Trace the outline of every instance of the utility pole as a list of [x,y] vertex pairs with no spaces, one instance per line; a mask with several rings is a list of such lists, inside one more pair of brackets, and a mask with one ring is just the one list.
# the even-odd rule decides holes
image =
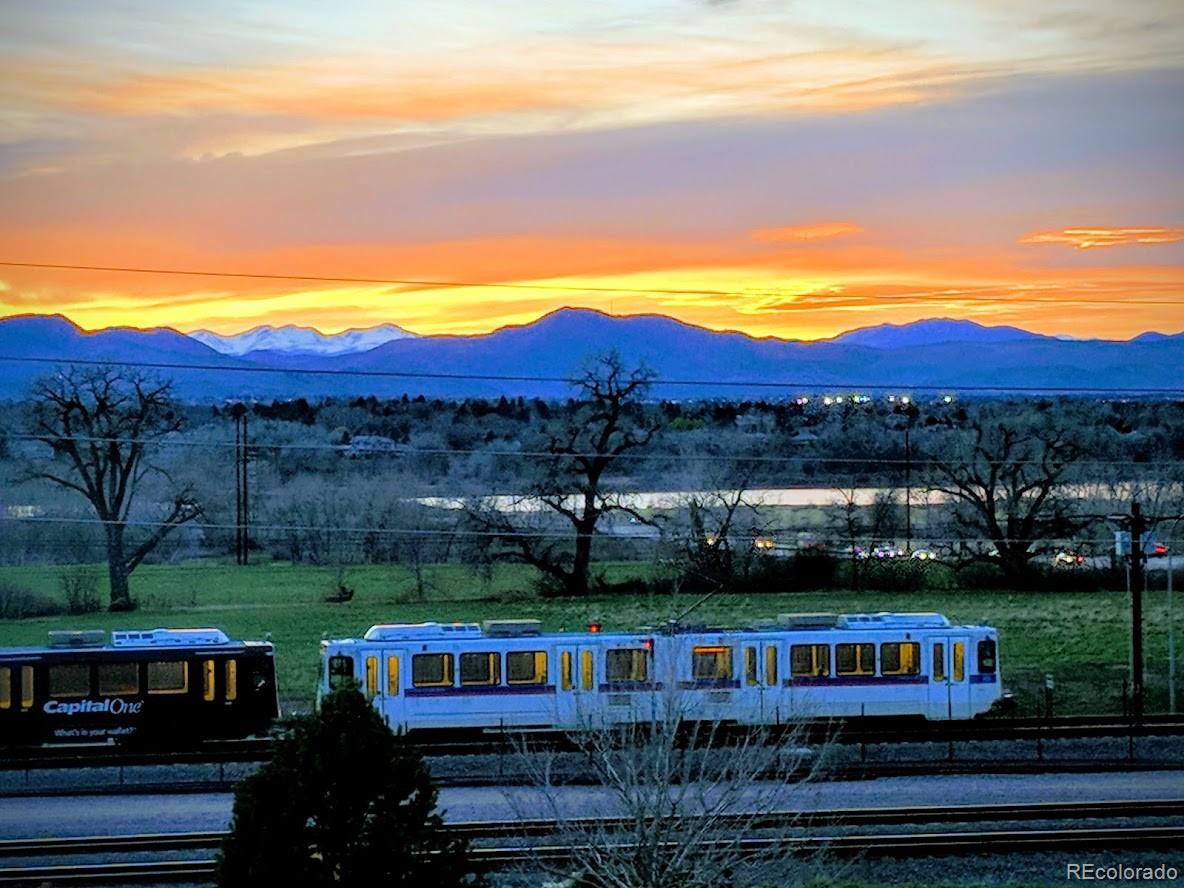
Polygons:
[[242,428],[241,488],[242,494],[242,517],[241,521],[242,535],[242,565],[247,565],[249,560],[249,499],[248,468],[249,462],[248,451],[248,419],[245,408],[241,418]]
[[248,515],[247,428],[246,406],[239,402],[234,402],[230,407],[230,413],[234,421],[235,433],[234,466],[236,510],[235,533],[235,551],[237,564],[245,566],[248,562]]
[[1131,508],[1130,580],[1131,596],[1131,606],[1132,700],[1132,715],[1136,723],[1141,723],[1144,709],[1144,670],[1142,616],[1144,582],[1143,535],[1146,531],[1146,523],[1139,502],[1133,502]]
[[911,512],[911,457],[910,434],[912,420],[911,415],[905,427],[904,433],[905,451],[905,473],[906,495],[905,507],[906,530],[906,553],[911,555],[912,549],[911,545],[912,537]]

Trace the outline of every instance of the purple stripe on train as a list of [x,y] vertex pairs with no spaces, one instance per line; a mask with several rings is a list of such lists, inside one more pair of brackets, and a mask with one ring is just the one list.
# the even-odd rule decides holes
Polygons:
[[444,697],[467,696],[508,696],[553,694],[557,691],[555,685],[524,685],[520,686],[473,686],[430,688],[412,688],[405,691],[406,697]]

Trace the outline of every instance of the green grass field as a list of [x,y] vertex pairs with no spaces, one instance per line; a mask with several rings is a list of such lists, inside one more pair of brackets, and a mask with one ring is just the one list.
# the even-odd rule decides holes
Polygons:
[[[475,621],[492,618],[539,618],[546,630],[579,629],[595,618],[608,629],[628,629],[660,623],[692,606],[693,597],[647,596],[540,601],[530,589],[531,571],[520,566],[502,565],[485,586],[462,566],[444,565],[427,570],[431,586],[424,600],[417,600],[411,573],[400,567],[377,566],[348,568],[344,580],[357,591],[353,600],[340,605],[324,601],[339,573],[335,570],[276,563],[239,567],[223,564],[144,565],[132,576],[132,590],[141,607],[135,614],[98,614],[0,621],[0,644],[42,644],[49,629],[218,626],[234,637],[256,640],[269,632],[277,645],[280,688],[285,708],[309,706],[314,692],[320,638],[359,635],[376,622]],[[1015,692],[1022,714],[1034,714],[1046,672],[1054,677],[1056,713],[1118,712],[1129,653],[1129,601],[1123,593],[1030,593],[1003,591],[890,593],[833,591],[724,597],[710,600],[695,612],[699,620],[722,625],[741,625],[789,611],[941,611],[956,622],[987,623],[999,628],[1004,685]],[[1167,660],[1166,599],[1163,591],[1152,591],[1145,605],[1148,711],[1164,711],[1167,703]],[[56,598],[61,595],[58,567],[0,567],[0,578]],[[610,580],[645,575],[650,565],[623,562],[604,566]]]

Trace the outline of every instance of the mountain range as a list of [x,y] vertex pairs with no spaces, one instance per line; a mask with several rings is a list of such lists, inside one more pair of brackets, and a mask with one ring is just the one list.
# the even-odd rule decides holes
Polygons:
[[223,354],[244,355],[254,351],[277,351],[290,354],[309,355],[334,355],[366,351],[393,340],[411,337],[415,335],[393,324],[385,324],[366,328],[352,328],[329,336],[313,328],[293,325],[280,326],[263,325],[235,335],[224,336],[205,330],[195,331],[187,335]]
[[628,364],[643,362],[658,373],[657,397],[779,397],[812,390],[845,388],[1039,390],[1106,388],[1183,391],[1184,334],[1144,334],[1129,341],[1068,340],[1008,327],[945,319],[861,328],[827,340],[808,342],[712,331],[659,315],[617,317],[586,309],[559,309],[531,323],[473,336],[414,336],[391,324],[328,336],[304,327],[256,328],[238,336],[222,337],[202,331],[189,336],[171,329],[113,328],[87,333],[60,315],[24,315],[0,319],[0,398],[22,398],[34,379],[69,361],[116,361],[140,366],[163,365],[159,372],[173,376],[183,397],[206,401],[234,397],[258,398],[422,394],[436,397],[518,395],[562,398],[572,393],[568,380],[595,354],[616,348]]

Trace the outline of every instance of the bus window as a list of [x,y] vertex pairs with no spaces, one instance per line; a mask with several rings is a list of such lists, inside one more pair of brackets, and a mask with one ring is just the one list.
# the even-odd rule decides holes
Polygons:
[[397,696],[399,692],[399,660],[397,656],[388,656],[387,663],[387,696]]
[[188,663],[181,661],[159,661],[148,663],[147,676],[147,688],[149,694],[184,694],[188,689]]
[[581,655],[581,686],[584,691],[591,691],[594,687],[594,656],[592,651],[583,651]]
[[34,700],[34,670],[31,665],[21,666],[21,709],[29,709],[33,706]]
[[861,643],[857,644],[836,644],[836,674],[841,675],[875,675],[875,664],[874,645],[869,643]]
[[547,654],[543,651],[514,651],[506,653],[506,675],[508,684],[545,684],[547,680]]
[[745,665],[746,685],[753,686],[759,684],[758,667],[758,660],[757,649],[754,647],[745,647]]
[[121,663],[99,664],[98,669],[98,676],[99,696],[110,696],[124,694],[137,694],[139,690],[139,668],[137,663]]
[[887,676],[907,676],[918,675],[920,671],[920,645],[916,642],[882,643],[880,647],[881,665],[881,674]]
[[49,666],[48,691],[50,697],[85,697],[90,691],[90,666],[86,664],[62,664]]
[[366,656],[366,694],[368,698],[372,698],[378,694],[378,656]]
[[482,652],[478,653],[460,653],[460,679],[461,685],[494,686],[500,683],[499,655],[495,652]]
[[940,681],[945,682],[944,643],[937,642],[933,646],[932,680],[936,682]]
[[203,701],[208,702],[214,701],[216,696],[215,681],[215,661],[207,659],[202,663],[202,697]]
[[778,652],[776,646],[770,645],[765,649],[765,682],[767,686],[772,687],[776,686],[778,682]]
[[963,642],[954,642],[953,649],[953,682],[962,682],[964,679],[965,657],[965,646]]
[[350,685],[354,678],[354,665],[352,657],[344,655],[335,655],[330,657],[328,663],[329,685],[330,690],[336,690]]
[[698,646],[693,648],[692,655],[692,677],[697,680],[724,680],[732,678],[732,648],[725,646]]
[[561,686],[562,690],[568,691],[572,689],[573,685],[573,669],[572,654],[568,651],[561,652]]
[[453,660],[452,655],[443,653],[435,654],[413,654],[412,659],[412,678],[414,687],[451,687],[453,683]]
[[994,673],[996,670],[996,645],[993,639],[982,639],[977,646],[977,653],[978,671],[981,673]]
[[7,709],[11,708],[12,702],[12,671],[10,667],[0,667],[0,709]]

